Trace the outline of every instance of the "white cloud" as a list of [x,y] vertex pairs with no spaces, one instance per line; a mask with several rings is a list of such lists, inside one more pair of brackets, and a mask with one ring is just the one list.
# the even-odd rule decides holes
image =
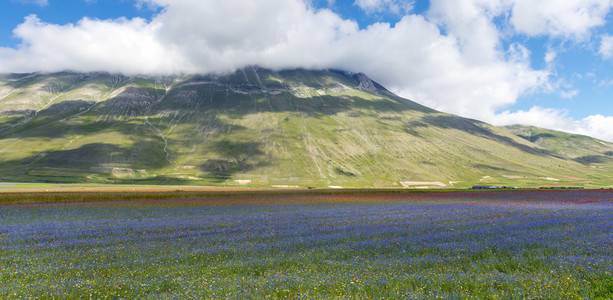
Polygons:
[[605,78],[607,79],[602,79],[598,81],[597,87],[599,88],[613,86],[613,79]]
[[433,0],[428,15],[429,19],[439,26],[445,29],[449,35],[457,39],[460,47],[468,60],[482,64],[499,61],[502,54],[500,47],[500,34],[492,20],[496,16],[500,15],[503,11],[503,6],[500,1],[476,0],[453,1]]
[[604,116],[600,114],[589,116],[579,121],[575,122],[576,126],[576,130],[573,131],[581,134],[593,136],[604,140],[613,142],[613,130],[611,130],[613,127],[613,116]]
[[495,120],[494,125],[501,125],[524,124],[547,128],[567,128],[573,123],[572,119],[568,117],[568,111],[549,108],[543,108],[536,106],[527,111],[522,110],[515,112],[505,111],[497,115]]
[[560,91],[560,97],[561,97],[565,99],[571,99],[578,95],[579,94],[579,90],[572,90],[566,91],[562,90],[564,91]]
[[397,14],[407,14],[412,10],[414,5],[414,1],[402,0],[355,0],[354,5],[358,6],[363,10],[368,13],[379,13],[388,11]]
[[[440,110],[499,124],[498,118],[511,119],[512,113],[497,115],[497,111],[514,104],[519,96],[541,89],[552,92],[560,87],[550,83],[551,69],[536,70],[531,67],[529,50],[519,42],[503,47],[501,30],[494,23],[494,19],[520,9],[509,0],[474,0],[454,1],[432,0],[427,16],[408,14],[395,24],[375,23],[361,30],[355,21],[345,19],[327,9],[315,10],[304,0],[266,0],[252,1],[230,0],[137,0],[139,4],[165,7],[151,20],[138,19],[95,20],[85,18],[75,24],[59,25],[46,23],[31,15],[13,31],[23,42],[17,49],[0,48],[0,72],[58,71],[62,70],[119,72],[128,74],[151,73],[155,74],[227,72],[249,65],[278,69],[289,68],[335,68],[364,73],[401,95]],[[588,30],[548,25],[528,32],[545,32],[573,36]],[[377,5],[389,8],[391,4],[402,2],[384,0],[365,2],[357,0],[356,5]],[[548,64],[554,61],[556,52],[550,51],[545,58]],[[547,12],[542,18],[558,19]],[[573,97],[573,90],[567,87],[568,95]],[[565,16],[567,11],[562,9],[560,15]]]
[[613,57],[613,36],[607,35],[603,35],[601,40],[601,44],[599,50],[599,52],[605,60]]
[[532,125],[540,127],[553,129],[566,132],[586,135],[598,138],[602,140],[613,142],[613,117],[600,115],[601,114],[592,115],[580,120],[575,120],[568,116],[568,112],[564,110],[536,107],[536,106],[527,111],[522,110],[515,112],[506,111],[499,114],[493,123],[497,125],[504,125],[521,124]]
[[554,62],[557,56],[557,52],[549,48],[545,54],[544,60],[546,64],[548,69],[552,68]]
[[102,70],[112,72],[135,73],[170,73],[180,71],[188,65],[180,56],[176,56],[173,47],[169,47],[160,43],[155,34],[159,29],[159,25],[147,23],[144,19],[135,18],[130,20],[124,19],[101,21],[84,18],[74,25],[70,24],[61,26],[42,22],[36,15],[30,15],[14,30],[14,34],[24,42],[16,49],[0,48],[0,71],[19,72],[41,71],[46,72],[63,70],[86,71]]
[[48,0],[11,0],[13,1],[26,4],[33,4],[41,6],[47,6],[49,5]]
[[440,66],[435,62],[430,64],[439,68],[439,79],[427,78],[437,86],[421,86],[415,87],[407,83],[408,88],[398,89],[405,95],[441,110],[484,120],[492,120],[495,116],[495,111],[514,103],[520,95],[530,92],[547,84],[549,72],[545,70],[535,70],[531,68],[529,58],[530,53],[523,45],[515,43],[505,50],[501,44],[501,34],[492,20],[505,12],[505,3],[495,0],[445,1],[432,1],[428,17],[434,23],[446,29],[447,35],[442,37],[454,44],[446,52],[456,55],[452,61],[440,61]]
[[515,29],[530,36],[547,35],[557,36],[582,40],[588,37],[592,28],[605,24],[607,14],[613,5],[613,1],[609,0],[541,0],[537,1],[531,0],[513,0],[512,7],[512,15],[510,20]]

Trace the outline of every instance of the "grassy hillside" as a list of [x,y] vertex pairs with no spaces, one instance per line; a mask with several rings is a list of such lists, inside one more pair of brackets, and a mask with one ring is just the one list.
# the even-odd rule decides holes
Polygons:
[[545,129],[532,126],[513,125],[502,127],[505,129],[549,151],[554,154],[566,159],[570,159],[593,168],[606,169],[612,170],[613,162],[613,143],[600,140],[587,136]]
[[563,149],[557,150],[481,122],[435,111],[394,95],[363,75],[334,71],[293,70],[277,72],[255,68],[248,68],[229,75],[166,77],[128,77],[103,73],[81,74],[72,73],[0,75],[0,176],[2,180],[21,181],[216,185],[229,186],[326,187],[466,187],[476,184],[499,184],[525,186],[552,185],[608,186],[613,172],[606,161],[596,168],[574,157],[562,155]]

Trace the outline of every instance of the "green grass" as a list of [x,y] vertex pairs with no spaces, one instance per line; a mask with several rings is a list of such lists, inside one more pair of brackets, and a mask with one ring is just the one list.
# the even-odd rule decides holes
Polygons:
[[[453,188],[492,183],[525,187],[548,185],[598,187],[608,187],[613,173],[613,158],[606,154],[613,150],[596,146],[599,142],[588,138],[558,134],[556,147],[516,136],[510,132],[479,122],[437,112],[393,95],[382,89],[375,93],[359,89],[355,78],[342,72],[294,70],[278,72],[256,68],[249,68],[230,75],[216,77],[217,84],[201,83],[212,78],[193,76],[172,78],[134,77],[100,74],[85,79],[70,73],[38,75],[11,83],[4,81],[0,85],[14,85],[19,104],[0,103],[0,126],[16,126],[9,130],[0,130],[0,179],[9,181],[50,182],[55,181],[168,184],[239,186],[235,180],[251,180],[254,187],[278,185],[326,187],[331,186],[371,188],[382,186],[395,187],[404,181],[440,182]],[[18,126],[15,111],[40,110],[37,116]],[[55,86],[43,98],[56,97],[51,104],[34,93],[46,85]],[[256,74],[266,89],[260,91]],[[61,173],[40,171],[61,168]],[[533,129],[533,136],[547,134]],[[575,156],[561,155],[568,152]]]
[[544,192],[539,191],[473,192],[437,192],[431,193],[382,190],[329,191],[270,191],[130,193],[51,193],[25,194],[21,198],[0,194],[0,297],[7,299],[37,298],[156,299],[163,298],[324,299],[389,299],[404,298],[427,299],[451,298],[504,299],[606,299],[613,296],[613,281],[609,234],[611,229],[611,193],[606,191]]

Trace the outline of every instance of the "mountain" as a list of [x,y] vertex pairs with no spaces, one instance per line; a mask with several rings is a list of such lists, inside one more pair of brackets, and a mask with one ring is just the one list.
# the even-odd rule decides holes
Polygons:
[[[152,76],[128,76],[102,73],[8,74],[0,76],[0,181],[19,181],[228,185],[292,187],[468,187],[476,184],[529,186],[554,185],[608,186],[613,173],[610,161],[595,164],[578,159],[587,154],[562,143],[558,148],[520,137],[507,130],[478,121],[436,111],[395,95],[364,75],[332,70],[315,71],[303,70],[274,71],[252,67],[228,75]],[[609,157],[611,152],[595,149],[598,156]]]
[[567,159],[571,159],[583,164],[599,168],[606,168],[613,164],[613,143],[607,142],[583,135],[573,134],[530,126],[516,125],[504,126],[503,128],[549,151],[553,154]]

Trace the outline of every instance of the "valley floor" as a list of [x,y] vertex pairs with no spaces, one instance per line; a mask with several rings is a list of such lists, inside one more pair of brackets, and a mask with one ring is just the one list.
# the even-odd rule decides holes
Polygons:
[[613,289],[613,190],[557,191],[449,191],[441,192],[387,190],[319,191],[180,191],[38,193],[0,193],[0,299],[44,298],[149,299],[199,298],[212,299],[398,299],[475,298],[498,299],[544,298],[553,299],[612,298]]

